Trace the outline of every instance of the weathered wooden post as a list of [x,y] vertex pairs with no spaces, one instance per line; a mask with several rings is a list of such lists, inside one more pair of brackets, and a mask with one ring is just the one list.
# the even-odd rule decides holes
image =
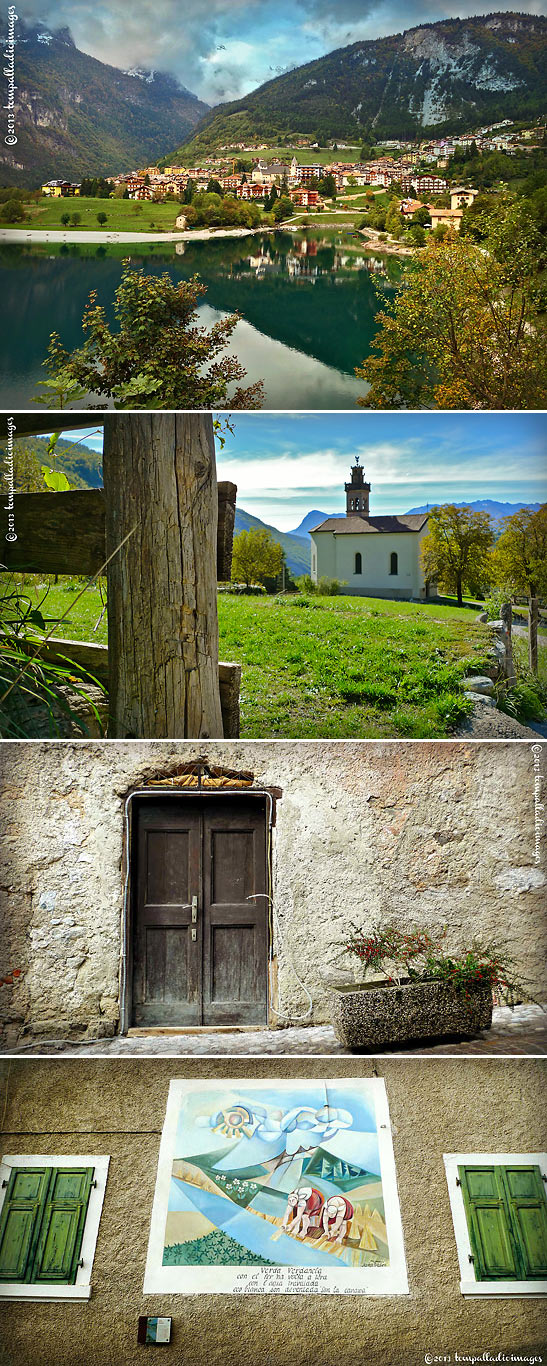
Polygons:
[[538,627],[539,601],[537,597],[531,597],[529,600],[529,668],[532,673],[537,674],[538,670]]
[[[110,699],[109,736],[147,738],[219,737],[223,736],[219,690],[216,568],[217,558],[217,492],[213,424],[211,414],[119,413],[105,416],[103,465],[106,508],[106,552],[113,556],[107,568]],[[118,553],[114,553],[129,533],[133,532]]]
[[513,658],[512,635],[512,602],[509,600],[502,604],[500,614],[504,629],[502,639],[505,649],[504,671],[507,682],[512,686],[515,681],[515,676]]

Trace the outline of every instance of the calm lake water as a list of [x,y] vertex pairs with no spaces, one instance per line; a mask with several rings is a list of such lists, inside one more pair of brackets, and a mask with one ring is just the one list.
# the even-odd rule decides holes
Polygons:
[[206,324],[237,309],[242,315],[230,346],[247,370],[247,383],[263,378],[266,408],[351,409],[366,388],[353,371],[369,352],[377,313],[397,289],[402,268],[395,258],[378,259],[364,253],[360,240],[349,234],[309,229],[307,234],[278,233],[246,238],[122,247],[87,244],[34,246],[4,245],[0,248],[0,276],[5,317],[11,321],[0,337],[0,406],[11,411],[33,405],[46,374],[42,367],[51,331],[57,331],[69,351],[82,343],[81,318],[91,289],[108,311],[120,276],[122,259],[129,255],[132,263],[155,275],[167,270],[174,281],[198,273],[208,290],[199,317]]

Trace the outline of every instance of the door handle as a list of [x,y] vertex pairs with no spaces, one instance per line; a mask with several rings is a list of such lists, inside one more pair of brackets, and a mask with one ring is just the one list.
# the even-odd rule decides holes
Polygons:
[[193,895],[191,902],[191,919],[192,923],[191,936],[192,942],[196,942],[197,938],[197,931],[196,926],[198,918],[198,899],[197,895]]

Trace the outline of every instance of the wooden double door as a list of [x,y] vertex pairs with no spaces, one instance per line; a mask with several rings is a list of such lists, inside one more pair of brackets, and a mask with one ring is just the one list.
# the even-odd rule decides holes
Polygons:
[[261,1024],[267,1021],[268,927],[269,923],[265,799],[233,794],[197,797],[177,796],[142,800],[137,804],[134,822],[131,947],[132,951],[132,1025],[144,1027],[170,1027]]

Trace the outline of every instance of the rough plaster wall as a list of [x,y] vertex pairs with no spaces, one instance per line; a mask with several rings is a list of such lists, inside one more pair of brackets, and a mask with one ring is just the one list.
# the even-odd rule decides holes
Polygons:
[[[249,1064],[241,1060],[18,1060],[0,1065],[5,1097],[3,1151],[112,1154],[93,1272],[91,1301],[83,1304],[4,1304],[0,1309],[4,1354],[0,1359],[11,1366],[136,1366],[144,1359],[136,1340],[138,1313],[173,1315],[173,1345],[162,1349],[162,1359],[185,1366],[223,1366],[232,1361],[251,1366],[421,1366],[427,1354],[493,1352],[540,1354],[547,1341],[545,1300],[463,1300],[459,1290],[459,1271],[442,1154],[455,1151],[534,1152],[545,1148],[545,1125],[541,1118],[546,1069],[544,1060],[381,1059],[376,1064],[387,1085],[410,1288],[407,1297],[237,1296],[143,1296],[142,1289],[160,1139],[170,1078],[248,1077]],[[349,1059],[253,1060],[252,1076],[329,1078],[372,1075],[375,1060]]]
[[218,765],[253,770],[256,785],[281,789],[273,841],[275,948],[279,964],[279,1023],[305,1018],[309,1002],[296,977],[304,981],[314,1000],[313,1020],[328,1019],[327,979],[354,973],[353,961],[340,952],[351,921],[369,926],[378,918],[426,924],[432,931],[449,924],[451,945],[467,945],[475,935],[504,940],[536,994],[543,992],[545,929],[542,902],[545,875],[534,861],[532,746],[512,743],[413,742],[201,742],[3,745],[1,814],[5,864],[0,880],[7,933],[1,972],[22,971],[15,983],[0,988],[0,1006],[10,1044],[23,1029],[46,1036],[112,1033],[116,1029],[122,900],[123,804],[128,791],[202,754]]

